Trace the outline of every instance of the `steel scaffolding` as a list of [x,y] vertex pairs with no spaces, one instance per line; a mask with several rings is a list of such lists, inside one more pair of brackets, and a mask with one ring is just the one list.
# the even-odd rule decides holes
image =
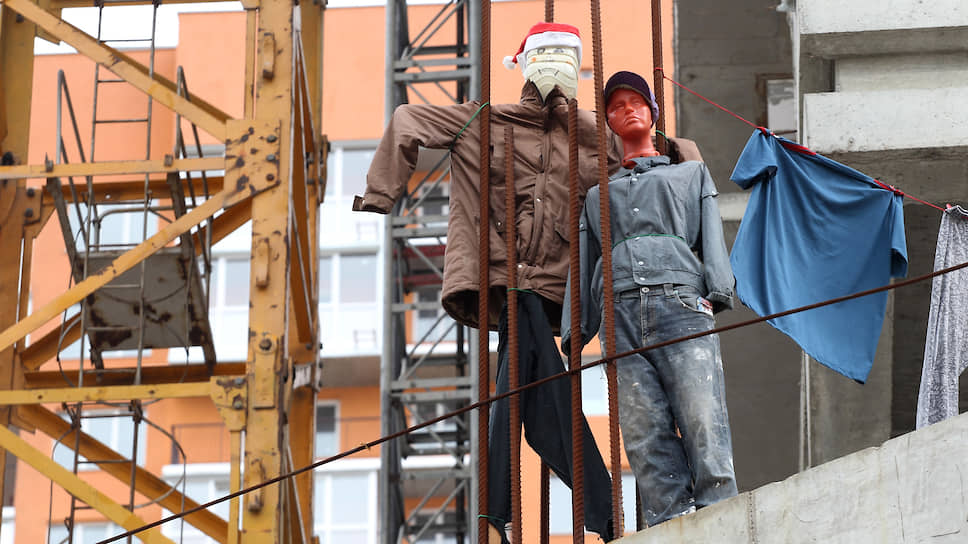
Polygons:
[[[449,156],[422,151],[417,175],[387,221],[385,276],[387,283],[384,311],[385,340],[381,368],[381,428],[384,436],[474,402],[477,394],[477,331],[458,325],[441,311],[440,292],[447,224]],[[476,468],[477,416],[465,415],[385,444],[381,452],[380,493],[381,544],[410,542],[441,535],[459,542],[476,542],[477,480]],[[480,67],[480,8],[478,0],[454,0],[434,8],[407,6],[406,0],[392,0],[387,3],[386,91],[387,119],[398,105],[415,101],[440,104],[458,104],[478,97]],[[435,9],[427,23],[416,33],[410,33],[413,11]]]

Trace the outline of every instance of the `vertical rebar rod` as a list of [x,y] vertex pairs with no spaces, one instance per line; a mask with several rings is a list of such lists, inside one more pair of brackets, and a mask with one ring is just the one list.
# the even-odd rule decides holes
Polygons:
[[[133,425],[130,470],[129,495],[129,508],[133,513],[135,509],[136,483],[137,471],[138,443],[141,415],[141,408],[140,401],[136,400],[131,402],[132,417]],[[128,535],[127,542],[129,543],[133,542],[133,537]]]
[[[607,139],[604,114],[605,107],[603,94],[604,82],[603,73],[600,0],[591,0],[591,21],[593,37],[594,77],[596,104],[595,112],[598,143],[598,178],[600,191],[601,239],[602,248],[606,248],[602,253],[603,295],[604,308],[603,321],[605,328],[605,343],[603,356],[607,357],[615,352],[615,338],[613,278],[611,258],[611,237],[607,166]],[[619,433],[617,388],[617,371],[615,361],[611,360],[606,364],[606,373],[608,386],[610,469],[612,483],[613,532],[616,537],[623,535],[621,476],[622,472]]]
[[663,56],[661,6],[661,0],[652,0],[651,4],[652,10],[652,32],[654,75],[654,82],[653,89],[659,116],[655,121],[656,130],[664,137],[657,139],[657,151],[661,154],[666,154],[668,150],[667,146],[666,133],[664,99]]
[[[490,206],[489,202],[490,120],[490,0],[481,0],[481,40],[480,75],[481,81],[480,98],[482,109],[479,119],[480,139],[480,173],[479,270],[478,325],[479,329],[478,342],[479,369],[478,400],[482,401],[488,398],[490,390],[489,345],[489,233],[490,225],[489,216]],[[487,474],[488,470],[488,409],[483,407],[478,410],[478,508],[486,512],[488,508]],[[488,539],[488,518],[478,517],[478,540],[480,544],[486,544]]]
[[550,544],[550,468],[542,459],[540,471],[540,523],[539,544]]
[[[581,372],[575,372],[571,377],[571,418],[573,539],[576,544],[584,542],[584,446],[581,387]],[[573,280],[577,280],[577,272],[580,268],[579,227],[580,206],[579,199],[580,188],[579,183],[578,109],[577,100],[571,98],[568,102],[569,185],[569,238],[571,242],[569,249],[570,265]],[[582,348],[580,318],[580,281],[572,281],[570,294],[571,330],[578,333],[578,339],[573,335],[570,343],[569,370],[577,370],[581,365],[581,352]]]
[[[505,228],[507,280],[507,315],[509,357],[508,370],[509,388],[516,389],[520,384],[518,320],[517,274],[516,270],[517,262],[515,216],[515,190],[513,170],[513,125],[506,125],[504,130],[505,176]],[[514,395],[509,398],[510,457],[512,544],[521,544],[522,507],[521,500],[521,428],[520,395]]]

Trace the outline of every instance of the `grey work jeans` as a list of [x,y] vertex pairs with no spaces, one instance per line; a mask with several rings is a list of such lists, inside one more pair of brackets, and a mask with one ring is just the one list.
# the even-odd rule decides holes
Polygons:
[[[731,438],[725,401],[724,378],[718,335],[709,335],[619,359],[617,363],[620,424],[627,454],[640,491],[646,523],[651,526],[737,494],[733,464]],[[714,327],[714,318],[698,305],[699,291],[688,286],[666,284],[622,292],[616,296],[615,311],[617,353],[708,330]]]

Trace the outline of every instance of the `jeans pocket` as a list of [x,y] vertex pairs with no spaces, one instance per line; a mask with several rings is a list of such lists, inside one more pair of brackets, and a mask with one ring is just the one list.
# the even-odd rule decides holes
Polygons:
[[704,301],[696,288],[679,286],[675,288],[673,292],[680,305],[691,312],[703,315],[712,319],[713,317],[711,306],[705,307],[700,300]]

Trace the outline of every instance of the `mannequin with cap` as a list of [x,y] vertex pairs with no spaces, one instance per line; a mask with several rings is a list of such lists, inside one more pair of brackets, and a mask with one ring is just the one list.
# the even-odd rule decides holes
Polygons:
[[[715,328],[714,313],[732,306],[733,278],[723,236],[722,223],[716,202],[717,188],[702,161],[673,162],[656,151],[651,132],[659,112],[649,85],[637,74],[622,71],[610,77],[603,91],[608,125],[621,138],[623,146],[622,168],[609,178],[609,197],[616,347],[610,353],[623,353]],[[625,449],[641,495],[644,520],[650,527],[737,494],[719,340],[712,334],[617,359],[619,418]],[[571,270],[562,319],[562,348],[567,353],[573,340],[587,343],[603,326],[601,302],[603,295],[601,225],[598,187],[588,190],[579,230],[580,270]],[[570,283],[580,281],[581,305],[581,331],[570,331]]]

